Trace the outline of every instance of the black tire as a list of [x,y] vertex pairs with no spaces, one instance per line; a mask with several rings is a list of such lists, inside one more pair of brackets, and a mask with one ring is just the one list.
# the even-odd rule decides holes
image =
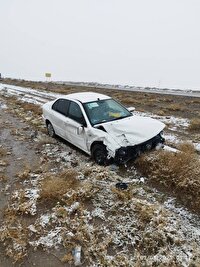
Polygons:
[[98,165],[104,165],[104,166],[108,164],[109,162],[108,157],[107,159],[108,153],[108,152],[105,146],[106,145],[100,144],[95,144],[92,148],[92,156],[95,161]]
[[53,138],[55,137],[55,132],[53,127],[51,123],[49,122],[48,121],[47,126],[48,135]]

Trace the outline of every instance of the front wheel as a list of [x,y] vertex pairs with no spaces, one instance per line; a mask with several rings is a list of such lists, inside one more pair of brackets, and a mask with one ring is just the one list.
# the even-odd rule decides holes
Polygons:
[[93,146],[92,151],[92,156],[97,164],[102,165],[107,165],[109,162],[108,157],[107,159],[108,153],[108,152],[106,148],[103,144],[97,144]]
[[55,132],[53,127],[51,123],[49,122],[48,121],[47,126],[48,135],[53,138],[54,136],[55,138]]

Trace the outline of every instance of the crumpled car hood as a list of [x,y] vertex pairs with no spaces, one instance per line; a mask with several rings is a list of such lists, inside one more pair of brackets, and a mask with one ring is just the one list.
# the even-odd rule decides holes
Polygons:
[[149,118],[150,117],[145,117],[137,116],[133,115],[133,116],[126,118],[109,122],[102,124],[102,125],[109,135],[111,135],[115,140],[118,143],[122,146],[135,145],[145,142],[150,139],[154,137],[158,134],[164,129],[165,125],[165,124],[155,119]]

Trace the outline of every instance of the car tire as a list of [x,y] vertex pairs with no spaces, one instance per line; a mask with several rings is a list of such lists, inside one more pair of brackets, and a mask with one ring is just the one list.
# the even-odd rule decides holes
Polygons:
[[108,156],[108,152],[105,146],[106,145],[100,144],[95,144],[92,149],[92,156],[95,161],[98,165],[108,165],[109,161],[107,157]]
[[55,137],[55,132],[53,127],[51,123],[49,122],[48,121],[47,126],[48,135],[53,138]]

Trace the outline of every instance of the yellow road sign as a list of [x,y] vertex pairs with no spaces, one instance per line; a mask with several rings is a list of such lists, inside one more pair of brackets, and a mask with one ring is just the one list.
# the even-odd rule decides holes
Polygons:
[[50,78],[51,78],[51,73],[45,73],[45,77]]

